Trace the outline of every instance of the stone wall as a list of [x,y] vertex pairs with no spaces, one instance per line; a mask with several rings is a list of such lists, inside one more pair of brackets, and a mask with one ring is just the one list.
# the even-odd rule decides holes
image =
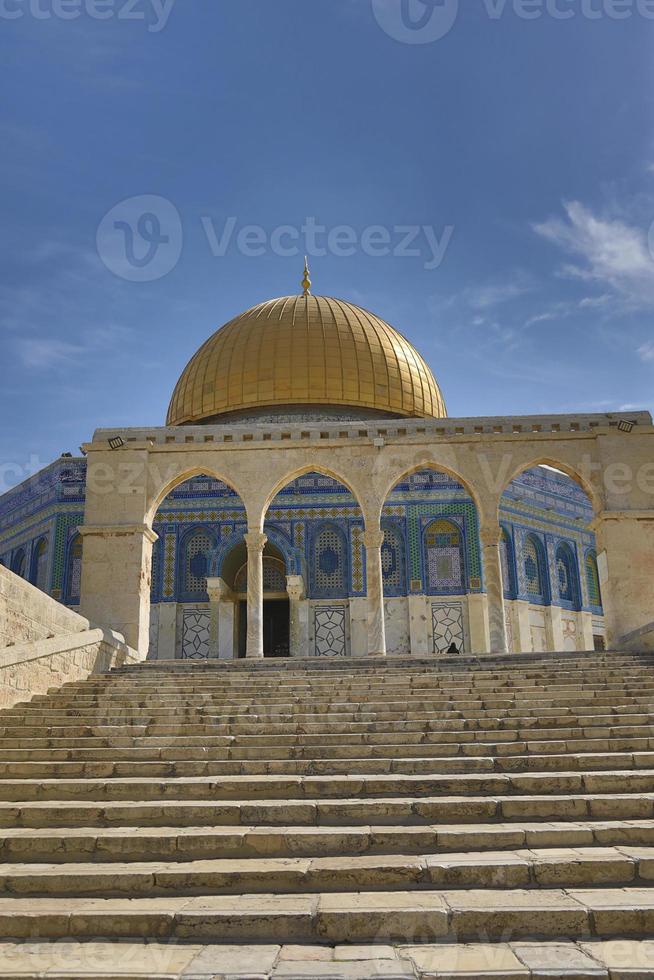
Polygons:
[[64,634],[54,638],[7,647],[0,651],[0,709],[9,707],[16,703],[30,700],[34,695],[41,694],[67,683],[86,679],[91,674],[104,672],[116,666],[138,662],[141,658],[122,642],[122,637],[101,629],[92,629],[72,634]]
[[4,567],[0,565],[0,648],[19,643],[44,639],[48,637],[81,632],[89,629],[89,621],[61,604]]
[[70,682],[84,679],[90,675],[127,663],[136,662],[141,658],[125,644],[122,636],[109,630],[93,628],[87,620],[70,610],[5,568],[0,565],[0,708],[4,708]]

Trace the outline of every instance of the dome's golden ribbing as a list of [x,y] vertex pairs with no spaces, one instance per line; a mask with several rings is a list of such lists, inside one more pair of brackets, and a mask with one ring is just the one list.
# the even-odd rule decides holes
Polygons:
[[228,413],[285,406],[342,406],[407,417],[445,417],[446,410],[438,384],[424,360],[404,337],[380,318],[350,303],[327,297],[309,295],[288,297],[267,301],[241,314],[213,334],[192,358],[178,381],[168,410],[167,425],[195,423]]

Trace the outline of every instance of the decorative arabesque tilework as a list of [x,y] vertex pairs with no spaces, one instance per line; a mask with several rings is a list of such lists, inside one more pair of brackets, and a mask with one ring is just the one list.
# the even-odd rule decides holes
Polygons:
[[206,580],[211,552],[214,546],[214,540],[209,534],[203,531],[196,531],[186,542],[184,561],[184,592],[189,596],[196,596],[200,597],[206,594]]
[[556,554],[556,579],[559,599],[570,604],[576,604],[578,601],[578,586],[576,572],[576,559],[570,547],[565,543],[561,543],[557,549]]
[[403,595],[406,591],[406,577],[404,539],[403,530],[398,524],[388,521],[382,521],[382,527],[384,534],[384,539],[381,550],[381,557],[384,591],[385,595],[394,596]]
[[68,559],[65,580],[65,590],[64,601],[68,604],[76,604],[80,602],[82,565],[83,553],[83,540],[81,534],[75,533],[71,541],[68,551]]
[[351,533],[351,561],[352,571],[351,592],[354,594],[361,594],[365,592],[365,549],[363,539],[364,529],[362,525],[353,525]]
[[176,570],[175,566],[177,537],[173,530],[167,530],[164,537],[163,581],[162,586],[162,595],[164,599],[175,599]]
[[544,597],[543,564],[542,552],[536,539],[532,535],[528,535],[524,540],[523,547],[523,561],[526,589],[528,595],[532,597],[541,599]]
[[46,591],[47,587],[48,553],[48,539],[44,537],[37,543],[33,557],[34,567],[34,572],[33,576],[35,586],[42,591]]
[[589,604],[598,607],[602,604],[600,583],[596,557],[593,552],[589,552],[586,556],[585,561],[585,570]]
[[461,603],[432,603],[431,607],[432,615],[433,651],[436,654],[446,653],[453,642],[461,653],[464,649],[465,639],[463,617],[463,608]]
[[209,614],[201,611],[185,609],[183,613],[182,630],[182,659],[201,660],[209,658],[210,649],[210,618]]
[[327,524],[318,530],[314,538],[310,569],[311,575],[311,591],[314,596],[331,597],[343,597],[347,595],[347,582],[346,578],[347,558],[347,551],[345,535],[341,529],[331,524]]
[[465,592],[465,577],[463,563],[462,537],[459,528],[449,521],[439,520],[429,525],[424,535],[424,541],[426,556],[426,566],[427,588],[430,593],[445,591]]
[[314,624],[315,652],[316,656],[331,657],[346,657],[346,610],[344,605],[314,607]]
[[515,575],[513,559],[513,547],[508,534],[505,528],[503,528],[500,540],[500,555],[503,586],[505,597],[514,598],[516,590],[515,581]]

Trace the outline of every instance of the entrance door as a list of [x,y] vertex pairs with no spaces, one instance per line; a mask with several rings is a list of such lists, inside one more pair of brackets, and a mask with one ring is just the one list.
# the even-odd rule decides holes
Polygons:
[[289,623],[290,604],[288,599],[264,599],[263,622],[264,646],[264,657],[288,657],[290,640]]
[[[290,604],[288,599],[279,598],[277,599],[264,599],[263,608],[263,627],[264,657],[289,657],[290,632],[289,627]],[[244,599],[239,604],[238,645],[238,658],[246,658],[247,636],[247,603]]]

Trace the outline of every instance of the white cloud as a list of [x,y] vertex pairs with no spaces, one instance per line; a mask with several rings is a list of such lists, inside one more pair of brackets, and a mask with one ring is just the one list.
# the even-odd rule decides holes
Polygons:
[[[532,226],[536,233],[556,245],[563,251],[575,257],[575,262],[565,264],[560,271],[568,277],[596,283],[617,293],[631,309],[654,306],[654,259],[649,249],[646,231],[619,219],[599,217],[579,202],[564,203],[566,218],[554,217]],[[598,305],[605,304],[609,301],[597,296]]]
[[640,360],[647,363],[654,362],[654,342],[650,342],[643,345],[639,348],[637,352]]

